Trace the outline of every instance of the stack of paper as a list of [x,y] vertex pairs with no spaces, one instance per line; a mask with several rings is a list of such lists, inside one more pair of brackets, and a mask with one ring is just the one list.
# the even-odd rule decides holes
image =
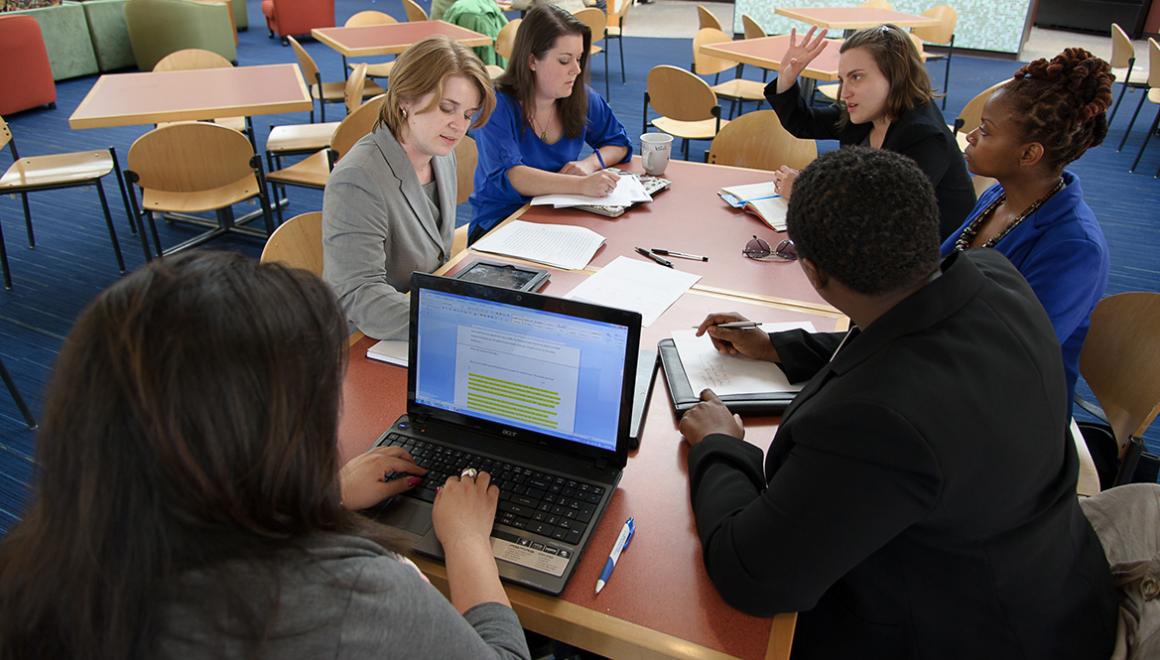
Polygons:
[[574,226],[536,223],[516,220],[488,234],[472,246],[475,250],[514,257],[566,269],[577,270],[585,267],[605,240],[603,236],[587,228]]
[[[708,333],[696,338],[694,330],[677,330],[671,334],[693,391],[698,393],[707,388],[713,390],[718,396],[775,392],[795,392],[800,390],[802,384],[790,384],[781,369],[772,363],[719,353],[713,346]],[[771,333],[801,328],[809,332],[815,332],[814,326],[808,322],[793,322],[789,323],[765,323],[759,328],[764,332]]]
[[718,195],[731,206],[735,208],[741,208],[757,216],[776,231],[784,231],[786,227],[786,214],[788,210],[788,203],[775,192],[773,182],[763,182],[759,183],[726,187],[719,190]]
[[382,340],[373,345],[368,349],[367,354],[368,358],[400,366],[407,367],[409,362],[409,342],[406,340]]
[[700,276],[626,257],[619,257],[595,274],[589,277],[564,297],[568,298],[641,313],[643,326],[648,327],[694,284],[699,281]]
[[555,194],[543,195],[533,198],[530,204],[534,206],[548,205],[561,208],[590,205],[617,206],[628,206],[640,202],[651,202],[652,198],[636,176],[621,176],[617,186],[614,191],[603,197],[592,197],[576,194]]

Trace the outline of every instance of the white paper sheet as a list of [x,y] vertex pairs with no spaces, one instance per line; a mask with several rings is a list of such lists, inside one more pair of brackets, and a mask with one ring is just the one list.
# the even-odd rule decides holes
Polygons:
[[400,366],[407,367],[409,362],[409,342],[406,340],[382,340],[371,346],[367,351],[368,358]]
[[[790,384],[779,367],[771,363],[716,352],[708,333],[696,338],[694,330],[676,330],[671,334],[693,391],[698,394],[705,388],[711,389],[719,396],[737,394],[748,394],[774,392],[795,392],[800,390],[802,384]],[[786,323],[763,323],[760,329],[767,333],[798,329],[816,332],[811,322],[790,322]]]
[[603,197],[591,197],[582,195],[562,194],[551,194],[534,197],[530,203],[532,206],[550,205],[556,208],[563,208],[586,205],[628,206],[638,202],[651,202],[652,198],[645,190],[639,179],[635,176],[621,176],[614,191]]
[[488,234],[472,246],[475,250],[519,258],[561,268],[575,270],[585,267],[605,240],[603,236],[584,227],[536,223],[516,220]]
[[564,297],[637,312],[642,314],[642,326],[648,327],[694,284],[699,281],[700,276],[661,266],[657,264],[621,256],[584,281]]

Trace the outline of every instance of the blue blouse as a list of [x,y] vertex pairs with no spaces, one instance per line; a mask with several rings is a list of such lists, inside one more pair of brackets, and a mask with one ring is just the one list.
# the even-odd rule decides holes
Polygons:
[[[1098,220],[1084,200],[1078,177],[1068,170],[1062,174],[1065,186],[997,243],[994,248],[1008,258],[1024,277],[1047,312],[1060,344],[1067,381],[1068,410],[1070,414],[1078,372],[1079,355],[1090,324],[1090,316],[1106,287],[1110,265],[1108,247]],[[1004,191],[997,183],[983,193],[964,224],[947,238],[940,249],[943,257],[954,251],[954,244],[965,228]]]
[[564,136],[553,144],[544,143],[527,123],[517,100],[507,93],[498,92],[495,110],[487,123],[475,132],[478,152],[478,163],[474,177],[474,191],[469,200],[473,210],[469,231],[473,233],[478,229],[489,230],[531,199],[515,190],[507,176],[507,170],[522,165],[556,173],[568,163],[577,159],[585,142],[594,149],[605,146],[622,146],[628,149],[624,161],[631,159],[632,147],[624,127],[601,96],[588,86],[588,109],[584,136]]

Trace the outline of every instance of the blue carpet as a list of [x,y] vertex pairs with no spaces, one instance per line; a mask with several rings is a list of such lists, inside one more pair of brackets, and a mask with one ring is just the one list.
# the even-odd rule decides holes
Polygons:
[[[31,203],[38,244],[34,250],[26,249],[19,198],[0,198],[0,210],[14,278],[14,290],[0,293],[0,354],[36,415],[41,414],[44,391],[57,353],[76,316],[95,295],[119,277],[94,190],[83,188],[32,194]],[[1141,91],[1132,90],[1125,99],[1105,145],[1090,152],[1072,168],[1082,177],[1087,200],[1102,222],[1111,249],[1112,267],[1107,293],[1160,289],[1160,233],[1156,229],[1160,184],[1152,175],[1160,165],[1160,140],[1154,141],[1135,175],[1126,173],[1156,109],[1147,103],[1122,154],[1114,152]],[[148,130],[148,126],[72,131],[66,121],[92,85],[95,76],[58,82],[57,108],[34,110],[7,117],[23,155],[115,147],[123,163],[131,142]],[[610,44],[611,105],[633,137],[641,131],[643,86],[649,68],[659,64],[690,64],[692,25],[689,39],[624,38],[628,82],[620,84],[618,44]],[[0,392],[0,533],[19,518],[33,474],[35,434],[27,430],[7,392]],[[1018,65],[1010,61],[956,55],[953,61],[946,117],[953,119],[961,107],[980,90],[1010,75]],[[249,2],[251,30],[239,34],[238,64],[249,65],[295,61],[291,50],[268,38],[257,1]],[[136,268],[144,261],[136,237],[129,234],[121,201],[112,178],[106,186],[128,268]],[[405,16],[399,1],[337,0],[336,15],[340,23],[357,11],[373,7],[401,18]],[[303,45],[318,61],[325,80],[342,78],[340,57],[324,45],[308,41]],[[288,216],[321,208],[321,192],[291,188]],[[256,257],[262,248],[258,241],[239,237],[216,240],[209,247],[234,250]],[[307,122],[305,114],[254,117],[260,144],[271,125]],[[173,245],[192,232],[187,228],[161,225],[163,245]],[[592,60],[592,87],[604,93],[604,54]],[[1145,436],[1151,451],[1160,452],[1160,424]],[[942,62],[932,63],[932,76],[937,87],[942,85]],[[701,160],[708,143],[694,143],[690,158]],[[342,106],[328,106],[328,119],[338,118]],[[760,72],[746,69],[746,77],[760,79]],[[0,167],[7,167],[11,160],[0,156]],[[1090,398],[1090,392],[1081,384],[1081,394]],[[822,143],[823,152],[837,145]]]

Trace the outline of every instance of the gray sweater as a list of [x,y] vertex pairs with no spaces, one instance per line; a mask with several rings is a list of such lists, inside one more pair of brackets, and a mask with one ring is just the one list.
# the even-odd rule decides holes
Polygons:
[[[244,637],[236,608],[227,607],[203,572],[185,575],[171,592],[164,608],[158,657],[187,660],[227,658],[311,659],[412,658],[530,658],[520,623],[512,609],[497,603],[480,604],[461,616],[437,590],[424,580],[412,563],[402,561],[373,542],[359,537],[325,534],[299,543],[300,548],[285,550],[280,561],[231,570],[228,584],[253,612],[272,619],[265,642],[254,652],[238,639]],[[271,600],[275,582],[279,590]]]

